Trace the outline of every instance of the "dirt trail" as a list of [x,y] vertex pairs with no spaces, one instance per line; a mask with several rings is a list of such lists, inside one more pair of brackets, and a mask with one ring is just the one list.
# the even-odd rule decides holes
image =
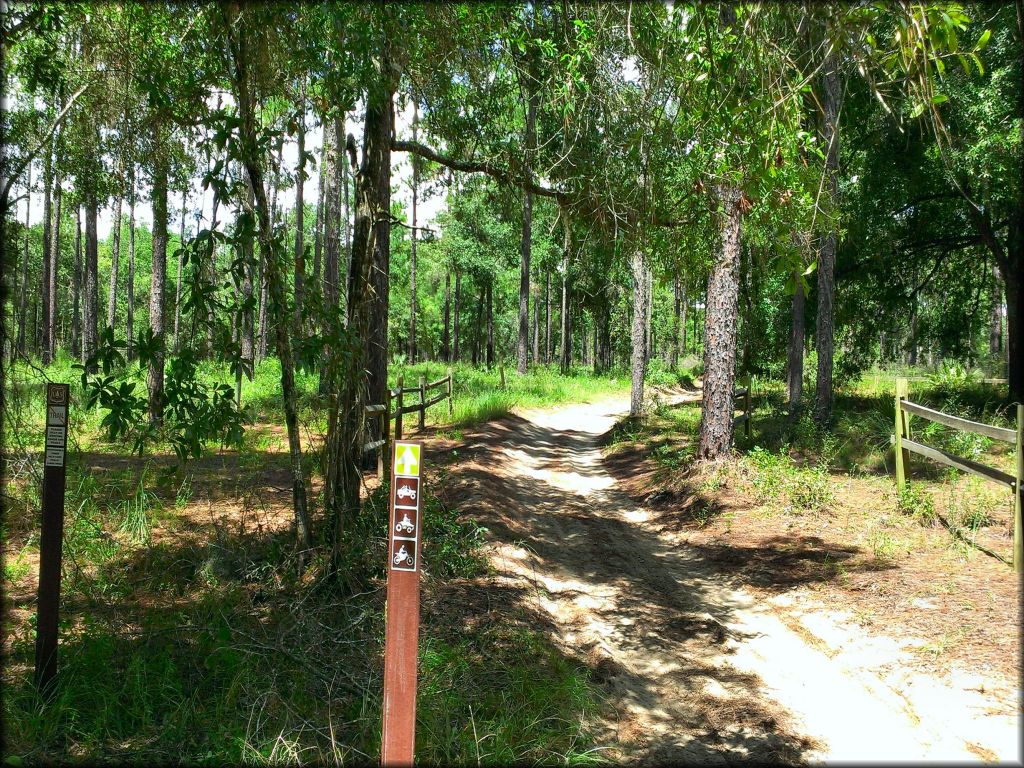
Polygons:
[[[793,762],[889,760],[1018,760],[1017,712],[979,692],[977,702],[924,677],[894,688],[891,681],[873,670],[901,653],[898,642],[861,642],[843,635],[842,619],[803,605],[804,615],[832,628],[821,635],[839,639],[835,648],[804,629],[814,621],[794,622],[793,614],[737,588],[682,538],[650,524],[650,514],[623,494],[603,468],[598,440],[624,411],[623,401],[605,401],[560,409],[524,412],[468,435],[453,476],[462,507],[473,512],[488,529],[498,581],[528,594],[529,606],[548,618],[564,651],[589,663],[611,696],[618,718],[606,724],[600,742],[606,757],[617,760],[714,763],[744,759]],[[916,681],[923,696],[908,695],[907,688]]]

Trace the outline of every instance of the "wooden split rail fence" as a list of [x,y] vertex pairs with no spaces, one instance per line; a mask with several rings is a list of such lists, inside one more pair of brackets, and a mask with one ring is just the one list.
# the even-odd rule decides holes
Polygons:
[[[425,429],[425,415],[428,408],[447,399],[449,416],[453,414],[453,374],[449,367],[446,377],[427,383],[425,376],[420,376],[417,387],[404,387],[404,377],[399,377],[396,388],[387,390],[386,403],[369,405],[364,407],[364,419],[377,421],[377,439],[364,443],[364,454],[376,450],[378,454],[378,477],[384,478],[385,462],[392,439],[399,440],[403,437],[403,414],[418,412],[418,430]],[[405,404],[405,396],[410,394],[419,395],[417,401]],[[390,422],[393,418],[395,422],[393,439],[390,434]],[[439,390],[438,394],[428,397],[428,393]]]
[[[911,452],[968,473],[976,475],[1009,488],[1014,493],[1013,530],[1013,569],[1020,573],[1024,564],[1022,555],[1021,482],[1024,477],[1024,405],[1017,403],[1017,424],[1015,429],[980,423],[947,414],[910,401],[908,391],[908,379],[896,378],[894,441],[897,485],[901,492],[905,487]],[[1013,475],[944,450],[920,443],[911,438],[910,425],[911,416],[918,416],[954,429],[978,434],[1015,445],[1015,471]]]

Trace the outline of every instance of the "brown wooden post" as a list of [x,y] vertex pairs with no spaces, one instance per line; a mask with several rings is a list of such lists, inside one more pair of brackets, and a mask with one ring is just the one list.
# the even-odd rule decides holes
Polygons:
[[385,766],[412,766],[414,757],[419,611],[419,577],[422,555],[421,523],[422,497],[422,444],[414,441],[395,441],[392,460],[391,491],[385,638],[383,710],[381,763]]
[[398,440],[402,438],[402,424],[403,416],[402,412],[404,400],[403,388],[404,384],[404,376],[400,375],[397,381],[397,405],[396,412],[395,435],[395,439]]
[[895,438],[894,449],[895,453],[896,475],[898,490],[902,492],[906,485],[906,474],[909,464],[909,451],[903,448],[902,441],[904,437],[909,437],[906,431],[908,423],[905,412],[901,409],[901,400],[908,398],[908,384],[906,378],[897,378],[895,382],[895,421],[894,430]]
[[41,692],[47,696],[52,693],[57,671],[58,632],[66,470],[66,454],[69,400],[69,384],[47,384],[45,453],[41,500],[40,560],[37,599],[37,629],[35,651],[35,681]]
[[448,369],[448,381],[447,385],[448,389],[448,407],[449,417],[453,416],[453,371],[450,366]]
[[422,374],[419,378],[419,384],[420,406],[418,428],[421,432],[425,429],[426,393],[426,378]]
[[1024,553],[1022,553],[1022,510],[1021,485],[1024,478],[1024,405],[1017,403],[1017,412],[1015,489],[1013,535],[1013,568],[1015,572],[1021,572],[1024,567]]
[[499,364],[500,388],[505,391],[506,385],[505,375],[504,372],[503,365]]

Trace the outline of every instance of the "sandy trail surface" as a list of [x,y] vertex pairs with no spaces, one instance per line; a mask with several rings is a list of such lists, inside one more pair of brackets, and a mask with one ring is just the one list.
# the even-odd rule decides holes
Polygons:
[[522,595],[542,617],[566,653],[587,662],[611,699],[616,715],[599,726],[599,744],[606,758],[632,761],[718,763],[740,759],[777,762],[916,761],[1019,761],[1019,690],[964,676],[960,681],[899,673],[899,658],[906,650],[899,638],[861,637],[825,606],[759,600],[735,585],[681,536],[652,525],[650,513],[625,496],[602,466],[599,439],[628,408],[624,400],[607,400],[552,410],[525,411],[467,435],[453,478],[462,508],[473,511],[487,528],[497,580]]

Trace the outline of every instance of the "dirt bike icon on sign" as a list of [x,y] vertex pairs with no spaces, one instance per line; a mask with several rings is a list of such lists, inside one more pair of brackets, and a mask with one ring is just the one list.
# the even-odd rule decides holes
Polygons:
[[404,563],[409,566],[413,566],[413,557],[406,550],[404,545],[401,545],[397,553],[394,554],[393,563],[396,566],[400,565]]
[[407,514],[404,514],[402,520],[395,525],[395,532],[402,532],[411,533],[414,529],[414,524],[409,518]]

